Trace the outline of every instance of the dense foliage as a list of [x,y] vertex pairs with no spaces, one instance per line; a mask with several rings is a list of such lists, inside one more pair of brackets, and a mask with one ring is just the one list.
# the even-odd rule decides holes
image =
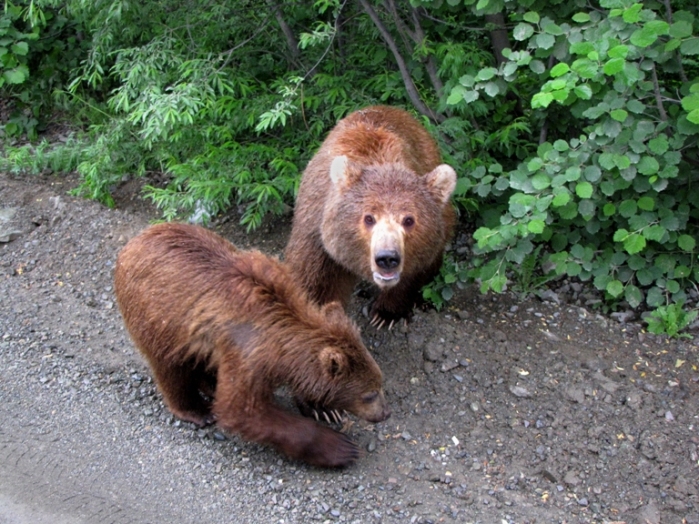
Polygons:
[[605,307],[646,307],[656,310],[650,327],[667,333],[695,318],[681,308],[699,279],[697,249],[699,150],[699,14],[693,1],[573,0],[415,0],[283,2],[230,0],[217,3],[109,0],[30,0],[8,4],[0,23],[3,95],[13,114],[4,124],[6,137],[34,133],[58,106],[79,118],[86,132],[64,144],[6,148],[5,160],[11,169],[77,169],[84,179],[79,192],[111,204],[110,190],[125,178],[156,172],[165,175],[166,183],[146,187],[146,196],[158,203],[167,219],[182,215],[203,221],[235,204],[241,206],[244,224],[255,228],[267,213],[280,213],[292,202],[301,170],[334,122],[356,108],[379,102],[411,108],[430,127],[460,177],[454,201],[468,221],[476,224],[474,252],[465,257],[450,253],[439,279],[425,290],[425,296],[439,307],[452,296],[452,286],[476,279],[484,290],[501,291],[508,281],[529,292],[562,275],[590,282],[603,294]]

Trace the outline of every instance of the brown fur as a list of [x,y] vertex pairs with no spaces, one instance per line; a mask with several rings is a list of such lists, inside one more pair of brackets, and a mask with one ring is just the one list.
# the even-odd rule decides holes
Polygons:
[[382,289],[371,312],[380,319],[391,320],[408,316],[419,295],[420,289],[439,272],[445,246],[454,228],[455,214],[449,199],[457,181],[452,167],[440,164],[440,154],[435,142],[420,123],[402,109],[376,105],[350,114],[332,130],[304,172],[296,204],[292,233],[284,257],[294,273],[313,299],[321,304],[340,300],[345,306],[359,277],[374,282]]
[[[219,236],[203,228],[184,224],[161,224],[149,228],[129,242],[119,254],[115,272],[115,289],[121,313],[133,340],[148,361],[168,408],[178,417],[201,425],[215,420],[220,427],[251,441],[274,445],[288,456],[321,466],[344,466],[358,458],[358,448],[344,435],[308,419],[287,412],[274,403],[273,392],[286,383],[299,402],[350,412],[369,421],[381,421],[389,416],[382,389],[382,373],[362,342],[356,327],[337,303],[319,307],[310,302],[283,264],[256,251],[240,251]],[[213,393],[213,402],[207,402],[200,392]]]

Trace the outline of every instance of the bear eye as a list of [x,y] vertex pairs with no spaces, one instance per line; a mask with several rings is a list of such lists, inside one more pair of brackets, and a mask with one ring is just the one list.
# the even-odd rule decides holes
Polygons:
[[408,216],[404,218],[402,222],[403,227],[409,228],[413,226],[414,226],[415,222],[414,218],[412,216]]
[[364,221],[365,225],[369,226],[373,226],[375,224],[375,220],[373,216],[368,214],[364,216]]
[[374,402],[378,396],[378,391],[373,391],[369,393],[364,395],[361,399],[363,403],[368,404]]

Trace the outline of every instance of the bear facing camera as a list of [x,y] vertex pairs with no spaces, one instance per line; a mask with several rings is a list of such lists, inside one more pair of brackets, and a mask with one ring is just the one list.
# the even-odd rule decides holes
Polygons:
[[115,273],[115,290],[119,308],[134,343],[147,360],[168,408],[176,417],[201,425],[212,423],[247,440],[274,446],[289,457],[324,467],[348,466],[359,457],[359,449],[347,436],[312,420],[287,411],[275,403],[273,391],[286,384],[300,406],[320,407],[323,414],[346,411],[371,422],[380,422],[391,416],[382,388],[382,372],[360,339],[359,331],[338,303],[329,303],[321,307],[311,302],[282,263],[257,251],[241,251],[218,235],[199,226],[169,223],[152,226],[128,242],[118,255]]
[[415,303],[420,299],[420,290],[437,275],[441,266],[445,247],[452,234],[455,222],[455,213],[450,200],[456,185],[456,173],[452,167],[442,163],[436,143],[421,124],[404,110],[385,106],[374,106],[352,113],[338,122],[309,163],[303,174],[296,202],[291,236],[285,251],[285,260],[314,301],[320,304],[338,301],[346,306],[359,279],[370,281],[380,289],[371,309],[371,322],[380,326],[409,316]]

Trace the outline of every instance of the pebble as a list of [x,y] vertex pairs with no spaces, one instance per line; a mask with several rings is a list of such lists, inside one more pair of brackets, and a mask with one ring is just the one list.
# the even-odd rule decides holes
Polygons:
[[433,341],[428,342],[423,352],[424,359],[431,362],[435,362],[441,359],[444,353],[444,349],[443,345],[438,342],[433,340]]
[[664,416],[666,421],[673,421],[675,420],[674,416],[670,410],[666,411]]
[[523,398],[529,398],[533,396],[531,392],[523,386],[516,385],[510,387],[510,392],[516,396],[516,397]]

